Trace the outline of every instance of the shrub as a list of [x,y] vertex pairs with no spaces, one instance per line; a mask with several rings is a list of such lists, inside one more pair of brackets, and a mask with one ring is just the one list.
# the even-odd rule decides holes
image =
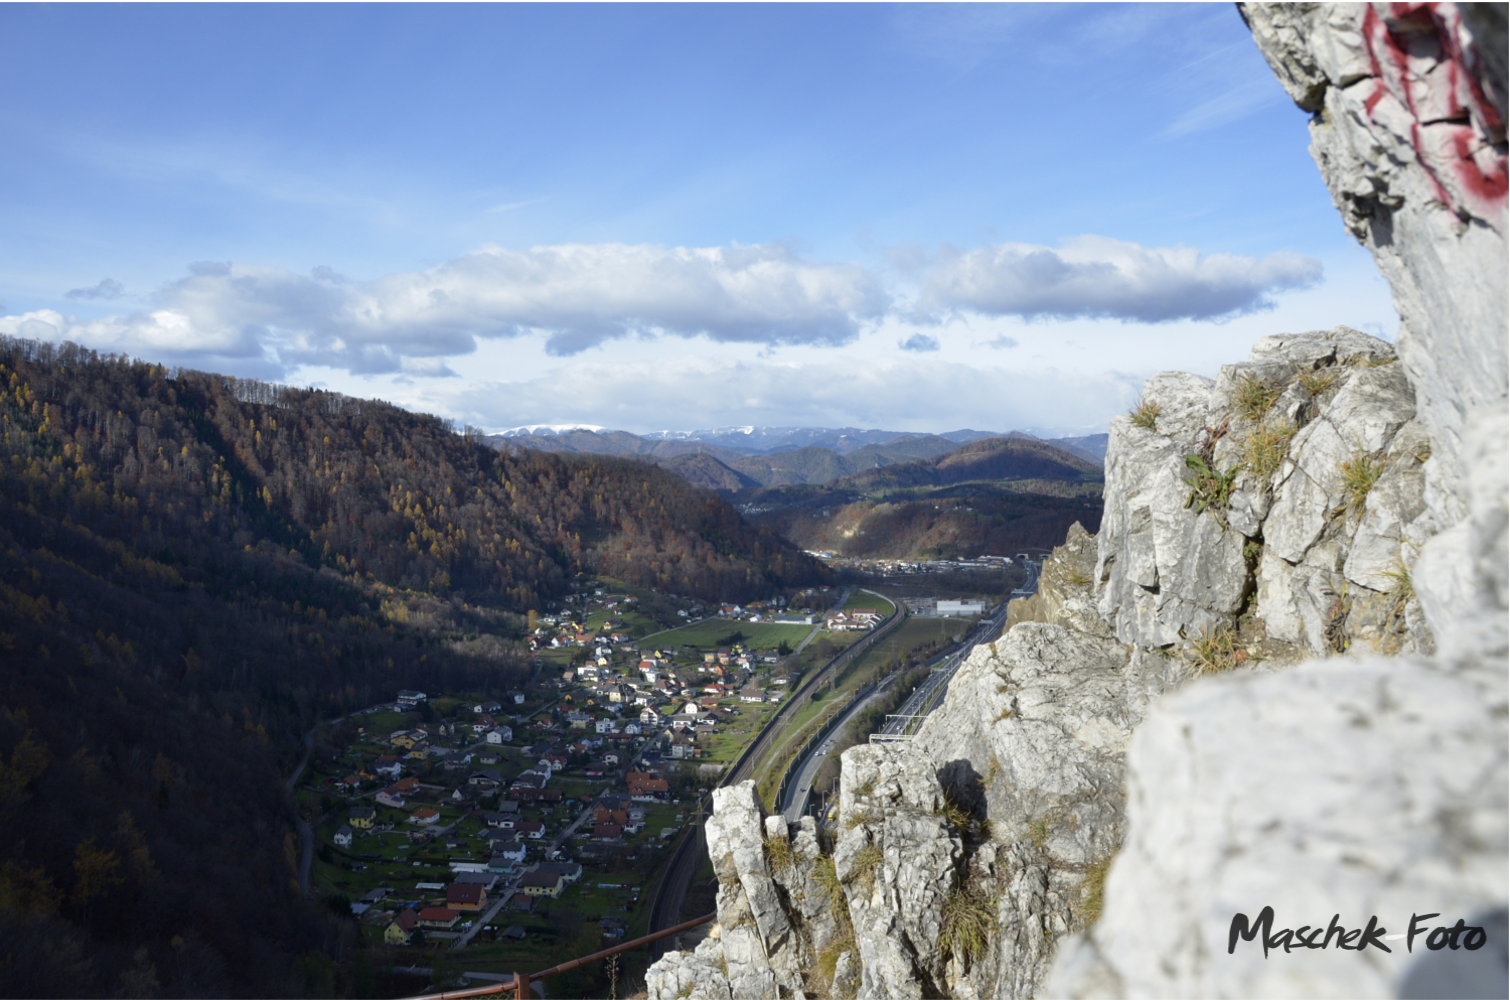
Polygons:
[[1214,517],[1225,527],[1224,511],[1229,507],[1233,486],[1239,470],[1235,468],[1224,473],[1213,469],[1202,455],[1185,455],[1185,464],[1192,474],[1185,479],[1191,490],[1185,505],[1185,509],[1194,509],[1198,514],[1208,509],[1212,511]]
[[1157,418],[1161,411],[1161,407],[1158,403],[1140,398],[1129,413],[1130,419],[1134,425],[1156,431]]
[[1260,420],[1280,394],[1280,387],[1271,382],[1244,375],[1238,383],[1232,397],[1233,406],[1238,415],[1248,420]]
[[967,967],[985,952],[989,944],[996,917],[995,909],[988,895],[973,883],[965,883],[954,888],[945,899],[938,942],[941,953],[946,959],[955,958]]
[[1351,458],[1342,462],[1340,468],[1344,498],[1342,508],[1356,518],[1361,518],[1366,504],[1367,496],[1384,471],[1385,463],[1383,457],[1370,455],[1359,448]]
[[1287,452],[1297,429],[1287,423],[1273,424],[1264,423],[1251,430],[1242,443],[1242,466],[1262,479],[1267,479],[1280,469]]

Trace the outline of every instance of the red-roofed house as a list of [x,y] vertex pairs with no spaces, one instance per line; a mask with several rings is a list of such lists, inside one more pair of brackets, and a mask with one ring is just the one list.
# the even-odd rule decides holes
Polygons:
[[417,922],[420,927],[426,927],[436,929],[451,929],[461,917],[461,911],[442,907],[426,907],[419,912]]

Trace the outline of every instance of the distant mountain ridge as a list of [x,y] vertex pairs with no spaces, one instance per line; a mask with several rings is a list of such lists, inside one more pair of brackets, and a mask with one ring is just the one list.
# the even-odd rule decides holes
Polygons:
[[[517,427],[491,435],[490,439],[531,440],[522,446],[557,451],[537,439],[566,439],[567,443],[586,441],[583,433],[616,438],[626,435],[648,442],[708,445],[741,454],[766,454],[809,447],[827,447],[844,455],[869,445],[887,444],[903,438],[943,437],[958,445],[986,437],[1000,436],[999,432],[962,429],[935,435],[877,429],[743,426],[680,431],[666,430],[634,434],[586,424],[537,424]],[[591,447],[576,447],[575,450],[594,451]]]
[[1105,455],[1106,434],[1043,441],[1019,430],[1003,435],[967,429],[935,434],[856,429],[739,427],[694,431],[664,431],[646,435],[574,425],[531,425],[487,437],[494,448],[643,457],[672,471],[693,484],[729,495],[747,488],[823,484],[897,464],[933,459],[981,441],[1025,440],[1044,443],[1099,467]]

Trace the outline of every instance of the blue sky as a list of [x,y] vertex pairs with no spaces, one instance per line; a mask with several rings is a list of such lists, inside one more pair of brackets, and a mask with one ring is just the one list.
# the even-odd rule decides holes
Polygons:
[[8,155],[0,159],[0,333],[79,342],[177,364],[377,396],[493,429],[528,423],[584,423],[644,431],[747,423],[1090,431],[1127,406],[1148,374],[1175,368],[1212,374],[1266,333],[1350,324],[1392,338],[1397,322],[1385,284],[1341,225],[1307,151],[1306,119],[1283,95],[1231,5],[527,5],[5,5],[1,6],[0,123]]

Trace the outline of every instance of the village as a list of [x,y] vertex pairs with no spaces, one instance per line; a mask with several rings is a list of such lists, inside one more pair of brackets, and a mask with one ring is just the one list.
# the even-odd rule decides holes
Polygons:
[[684,828],[708,809],[707,793],[815,662],[823,662],[894,612],[890,602],[870,596],[835,609],[840,588],[820,588],[765,602],[709,608],[657,594],[635,595],[585,580],[582,590],[545,614],[530,614],[527,642],[536,656],[534,676],[519,689],[472,693],[398,692],[395,701],[345,721],[344,748],[318,763],[301,795],[309,813],[319,813],[314,887],[337,909],[349,908],[366,934],[394,949],[395,964],[432,962],[437,949],[467,948],[467,968],[505,967],[547,957],[561,946],[590,951],[601,942],[644,931],[658,867]]

